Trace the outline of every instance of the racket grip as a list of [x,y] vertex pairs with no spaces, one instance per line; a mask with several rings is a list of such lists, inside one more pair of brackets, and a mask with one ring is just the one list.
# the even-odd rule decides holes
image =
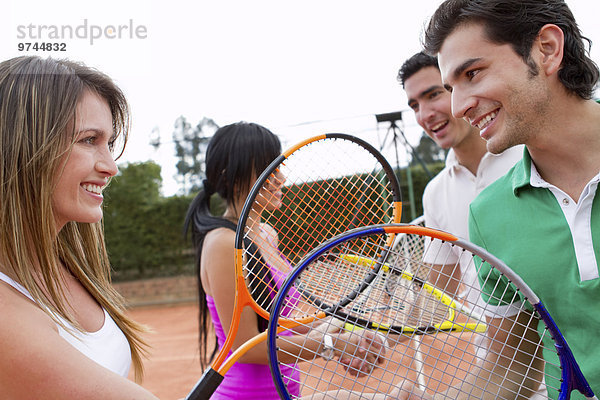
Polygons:
[[222,375],[212,368],[208,368],[204,373],[200,379],[196,384],[190,393],[186,396],[185,400],[209,400],[212,395],[220,384],[224,378]]

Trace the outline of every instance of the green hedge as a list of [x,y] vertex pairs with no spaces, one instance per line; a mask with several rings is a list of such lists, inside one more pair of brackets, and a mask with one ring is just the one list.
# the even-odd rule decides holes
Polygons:
[[191,198],[186,196],[161,197],[159,193],[161,180],[160,173],[160,166],[152,162],[121,165],[119,174],[114,178],[105,192],[105,201],[104,222],[107,247],[113,270],[113,280],[118,281],[193,273],[193,254],[188,243],[184,240],[182,232],[182,222]]
[[[107,246],[113,269],[113,280],[119,281],[178,275],[194,275],[194,252],[189,238],[184,238],[182,228],[187,209],[194,195],[166,197],[159,196],[160,178],[160,167],[153,163],[140,163],[121,167],[121,173],[115,178],[106,192],[105,216],[104,220]],[[422,192],[429,179],[421,167],[416,166],[411,168],[416,211],[418,216],[422,214]],[[400,172],[401,189],[403,196],[403,206],[402,221],[408,223],[411,219],[406,172],[404,168]],[[219,215],[224,211],[224,205],[216,195],[211,202],[214,214]],[[442,168],[442,164],[429,165],[430,170],[435,174]],[[276,229],[287,229],[277,225]]]

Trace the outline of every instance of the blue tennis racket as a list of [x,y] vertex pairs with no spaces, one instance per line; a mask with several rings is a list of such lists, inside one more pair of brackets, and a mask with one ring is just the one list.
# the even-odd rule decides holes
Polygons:
[[[454,399],[458,398],[497,399],[547,398],[569,399],[573,391],[579,391],[587,398],[596,399],[564,337],[541,301],[520,277],[501,261],[480,247],[440,231],[412,225],[386,224],[354,229],[330,239],[305,256],[283,284],[275,300],[268,331],[270,368],[282,399]],[[348,353],[343,342],[326,343],[329,351],[338,360],[330,362],[322,357],[290,363],[287,353],[287,366],[301,372],[301,396],[292,397],[286,388],[292,377],[283,375],[279,360],[286,336],[280,334],[288,318],[310,322],[310,315],[315,319],[332,316],[331,321],[344,317],[356,336],[375,329],[392,347],[384,353],[384,364],[373,364],[369,376],[358,377],[350,373],[353,366],[370,362],[367,358],[361,359],[370,350]],[[410,241],[434,244],[439,241],[459,252],[463,261],[468,258],[478,272],[480,282],[459,282],[453,294],[441,285],[448,280],[428,282],[428,269],[451,271],[445,259],[429,253],[429,246],[423,249],[425,256],[415,257],[405,246],[382,246],[390,235],[401,235]],[[320,277],[321,291],[311,289],[312,296],[299,296],[311,282],[321,263],[336,264],[336,273]],[[474,304],[458,297],[458,292],[475,291],[480,294]],[[315,301],[314,295],[320,291],[325,298]],[[415,351],[412,342],[418,338],[419,351]],[[280,316],[283,308],[288,309],[287,317]],[[418,270],[421,279],[413,273]]]

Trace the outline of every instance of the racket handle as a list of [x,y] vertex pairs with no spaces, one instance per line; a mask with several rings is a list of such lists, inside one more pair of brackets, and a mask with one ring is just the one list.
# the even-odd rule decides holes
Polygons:
[[224,378],[224,377],[212,368],[208,368],[204,373],[200,379],[190,393],[186,396],[185,400],[209,400],[212,395],[220,384]]

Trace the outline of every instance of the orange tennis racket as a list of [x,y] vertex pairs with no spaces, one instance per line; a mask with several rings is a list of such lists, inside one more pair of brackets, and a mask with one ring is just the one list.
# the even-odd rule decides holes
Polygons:
[[250,348],[266,339],[266,331],[237,349],[231,356],[227,357],[237,333],[242,309],[250,307],[263,318],[268,319],[273,302],[281,284],[294,265],[311,250],[329,238],[347,230],[376,223],[399,222],[401,215],[401,194],[397,179],[392,168],[383,156],[370,144],[351,135],[335,133],[317,136],[306,140],[290,148],[270,164],[253,185],[241,212],[236,233],[236,295],[233,318],[226,340],[213,362],[187,398],[191,400],[209,398],[219,385],[229,368]]

